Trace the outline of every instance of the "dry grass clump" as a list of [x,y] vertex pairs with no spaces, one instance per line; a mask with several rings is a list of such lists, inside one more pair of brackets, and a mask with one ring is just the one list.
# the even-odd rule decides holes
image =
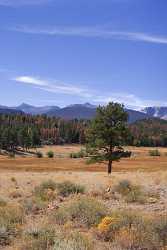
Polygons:
[[36,154],[37,158],[43,158],[43,153],[40,151],[39,150]]
[[67,237],[61,237],[63,238],[57,237],[55,238],[55,242],[53,250],[94,250],[93,244],[92,243],[90,239],[81,233],[79,232],[73,232]]
[[71,194],[79,194],[80,192],[82,195],[85,191],[85,187],[81,185],[75,184],[69,181],[67,181],[57,184],[57,186],[58,194],[59,194],[65,197],[69,196]]
[[42,201],[46,202],[54,200],[56,196],[56,194],[55,190],[57,185],[56,184],[56,183],[51,180],[47,180],[49,181],[46,181],[40,184],[39,186],[35,187],[34,194],[36,198]]
[[111,249],[118,249],[125,250],[134,249],[159,250],[166,249],[167,245],[167,217],[156,218],[153,216],[148,216],[129,211],[119,212],[112,213],[110,217],[106,217],[102,219],[97,228],[96,235],[99,239],[105,241],[110,242],[111,246]]
[[12,191],[9,195],[9,197],[13,199],[17,199],[22,197],[22,193],[16,190]]
[[43,223],[29,224],[23,232],[23,238],[22,236],[23,243],[21,247],[20,246],[20,250],[48,250],[52,248],[50,247],[54,245],[55,234],[55,230],[53,226],[44,222]]
[[22,202],[26,215],[34,214],[38,214],[41,211],[47,208],[48,204],[48,202],[44,201],[43,202],[40,198],[33,197],[23,200],[23,202]]
[[159,150],[157,149],[153,150],[150,150],[149,152],[149,156],[153,156],[154,158],[154,156],[158,157],[162,155],[161,154]]
[[35,188],[34,192],[35,196],[39,198],[44,201],[51,201],[56,198],[56,194],[66,197],[70,195],[71,194],[75,194],[84,193],[85,189],[84,186],[76,184],[73,183],[69,181],[65,181],[61,183],[56,183],[51,180],[49,180],[42,183],[38,186]]
[[75,194],[84,193],[85,189],[84,186],[83,186],[76,184],[73,183],[69,181],[66,181],[58,184],[51,180],[50,180],[42,182],[39,186],[36,186],[33,192],[33,194],[31,198],[27,199],[24,200],[23,203],[26,213],[27,214],[33,213],[37,213],[42,210],[48,207],[48,203],[56,200],[56,198],[60,198],[58,196],[68,197],[71,194]]
[[11,182],[17,183],[17,181],[15,177],[11,177]]
[[18,235],[19,231],[19,226],[22,225],[22,224],[24,220],[24,213],[23,209],[20,205],[16,203],[17,204],[10,203],[12,204],[8,204],[5,206],[1,206],[0,209],[0,245],[3,246],[8,245],[11,243],[12,239]]
[[77,225],[82,227],[83,226],[88,227],[88,228],[94,225],[97,225],[101,219],[103,217],[106,215],[107,211],[104,205],[92,198],[89,198],[84,196],[80,196],[75,198],[75,199],[68,202],[61,206],[54,215],[55,219],[58,224],[64,224],[68,222],[69,221],[71,221]]
[[148,194],[142,190],[142,187],[138,185],[133,185],[130,181],[126,180],[123,180],[119,182],[118,185],[115,186],[114,190],[120,194],[121,194],[125,201],[127,202],[131,202],[146,203],[148,199]]
[[6,199],[5,199],[2,197],[0,197],[0,207],[3,207],[7,205],[7,203]]

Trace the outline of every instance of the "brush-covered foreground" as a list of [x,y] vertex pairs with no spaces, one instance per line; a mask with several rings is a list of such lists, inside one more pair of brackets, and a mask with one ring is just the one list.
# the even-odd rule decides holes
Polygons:
[[[123,159],[121,162],[114,164],[114,171],[110,177],[105,173],[106,167],[103,165],[96,164],[92,166],[87,165],[81,154],[81,147],[73,145],[69,146],[45,147],[36,150],[42,153],[41,159],[34,155],[18,155],[13,158],[7,155],[0,155],[0,167],[1,171],[0,180],[0,249],[7,250],[145,250],[167,250],[167,149],[159,148],[157,152],[152,148],[127,148],[132,151],[131,159]],[[72,153],[75,157],[71,158]]]
[[0,177],[0,249],[9,250],[95,250],[143,250],[162,250],[167,249],[167,172],[163,171],[155,172],[123,172],[113,173],[110,178],[104,173],[72,172],[47,172],[39,173],[27,172],[3,171]]

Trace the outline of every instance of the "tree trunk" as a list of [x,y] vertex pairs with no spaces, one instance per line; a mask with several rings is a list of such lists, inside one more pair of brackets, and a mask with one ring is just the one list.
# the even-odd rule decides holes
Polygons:
[[113,161],[109,160],[108,165],[108,174],[110,175],[112,171],[112,162]]

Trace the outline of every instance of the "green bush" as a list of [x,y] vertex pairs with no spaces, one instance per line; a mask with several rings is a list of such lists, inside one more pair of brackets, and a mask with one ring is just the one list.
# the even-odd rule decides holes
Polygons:
[[157,149],[153,150],[150,150],[149,152],[149,156],[158,156],[156,157],[161,156],[161,154],[159,150]]
[[39,151],[36,153],[37,158],[43,158],[43,153]]
[[73,194],[84,193],[85,189],[84,186],[83,186],[76,184],[73,183],[69,181],[67,181],[57,184],[58,193],[63,196],[66,197],[70,195],[71,194]]
[[83,197],[78,197],[63,205],[57,211],[54,215],[54,217],[56,221],[56,223],[60,224],[64,224],[69,221],[71,221],[77,224],[78,225],[88,227],[88,228],[94,225],[97,225],[101,219],[103,217],[106,215],[107,211],[104,205],[100,203],[96,200],[92,198],[85,197],[81,196]]
[[83,158],[88,156],[87,152],[85,151],[87,150],[82,149],[78,152],[70,153],[70,158]]
[[47,154],[48,158],[54,158],[54,152],[52,151],[48,151]]

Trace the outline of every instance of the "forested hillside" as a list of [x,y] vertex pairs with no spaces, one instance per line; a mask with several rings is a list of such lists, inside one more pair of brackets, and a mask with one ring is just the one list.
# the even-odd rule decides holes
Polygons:
[[133,145],[142,146],[167,146],[167,121],[156,118],[151,118],[153,119],[147,119],[138,121],[130,125],[129,125],[132,136],[132,139]]
[[[35,116],[31,115],[14,114],[10,115],[6,114],[0,114],[0,149],[14,150],[20,147],[26,150],[43,144],[47,144],[80,143],[82,144],[85,143],[85,135],[86,129],[89,124],[89,120],[66,120],[54,117],[49,117],[45,115],[39,115]],[[167,146],[167,121],[154,118],[155,119],[147,119],[139,121],[129,125],[130,130],[130,134],[128,144],[132,145],[141,146]]]
[[19,147],[21,147],[26,150],[43,144],[52,144],[75,143],[85,143],[85,129],[89,121],[81,121],[75,120],[67,121],[53,117],[48,117],[44,115],[33,116],[31,115],[10,115],[4,114],[6,115],[0,115],[0,148],[4,149],[13,150]]

